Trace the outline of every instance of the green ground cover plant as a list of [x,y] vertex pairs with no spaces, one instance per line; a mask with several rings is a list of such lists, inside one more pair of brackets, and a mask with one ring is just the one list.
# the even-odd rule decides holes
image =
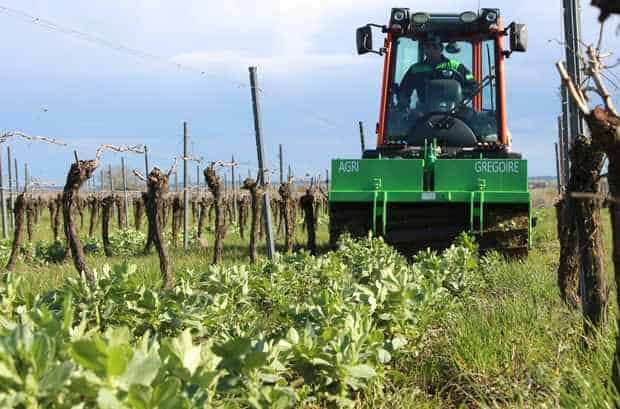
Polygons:
[[[53,243],[27,243],[17,272],[4,278],[0,290],[0,407],[119,408],[197,407],[256,408],[279,407],[437,408],[464,407],[550,408],[614,407],[619,400],[610,378],[615,343],[613,327],[587,349],[583,340],[581,313],[569,310],[559,299],[556,280],[558,246],[552,209],[539,209],[533,249],[525,260],[506,260],[495,254],[478,255],[471,240],[464,238],[445,254],[422,253],[414,260],[405,260],[377,238],[357,242],[345,239],[337,251],[314,257],[304,252],[248,265],[246,245],[233,230],[227,240],[223,265],[209,266],[210,252],[195,245],[188,251],[170,248],[177,283],[173,291],[161,291],[156,256],[140,254],[144,236],[131,232],[112,232],[122,250],[136,248],[106,259],[100,252],[98,239],[93,239],[88,260],[97,272],[97,285],[91,289],[66,261],[47,261],[43,255],[53,253]],[[324,222],[319,230],[319,243],[326,243],[326,231]]]
[[161,291],[143,276],[136,275],[136,266],[126,263],[97,271],[96,287],[90,288],[84,277],[69,277],[63,286],[41,295],[19,295],[19,279],[8,275],[2,287],[2,320],[0,326],[0,407],[124,407],[133,408],[237,406],[270,407],[293,407],[297,405],[323,405],[352,406],[367,393],[378,393],[392,363],[403,350],[413,351],[426,330],[423,318],[430,311],[445,308],[466,291],[478,265],[475,247],[455,246],[440,256],[431,252],[423,254],[412,265],[378,238],[357,242],[346,238],[337,251],[317,258],[304,253],[250,265],[210,267],[206,272],[186,271],[178,280],[174,291]]

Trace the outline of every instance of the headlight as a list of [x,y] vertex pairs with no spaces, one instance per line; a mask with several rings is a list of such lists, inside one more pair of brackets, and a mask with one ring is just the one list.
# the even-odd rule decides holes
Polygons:
[[466,23],[471,23],[475,22],[478,18],[478,14],[474,12],[470,11],[461,14],[459,18],[461,22]]
[[490,11],[486,14],[485,18],[488,23],[494,23],[496,22],[498,18],[498,14],[494,11]]
[[426,13],[417,13],[412,16],[412,22],[415,24],[423,24],[427,23],[430,19],[430,15]]
[[402,10],[395,10],[393,14],[393,20],[397,22],[401,22],[405,19],[406,15],[404,11]]

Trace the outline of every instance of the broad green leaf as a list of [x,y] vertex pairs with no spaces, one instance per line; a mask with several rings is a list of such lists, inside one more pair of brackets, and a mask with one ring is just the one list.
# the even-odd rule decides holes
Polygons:
[[19,375],[13,365],[12,361],[9,363],[0,361],[0,378],[5,378],[3,379],[9,380],[19,385],[22,381]]
[[365,364],[360,364],[362,365],[350,366],[348,368],[349,374],[354,377],[360,379],[369,379],[376,376],[376,371],[371,367]]
[[151,400],[153,392],[151,388],[147,386],[134,384],[129,389],[128,394],[126,400],[128,406],[133,409],[151,409]]
[[50,338],[43,334],[37,334],[34,338],[30,351],[32,362],[34,366],[34,371],[36,376],[40,376],[46,369],[50,361],[53,357],[54,353],[53,352]]
[[392,346],[393,350],[397,350],[401,348],[407,344],[409,342],[405,338],[401,336],[397,336],[392,339]]
[[172,341],[172,345],[174,345],[179,354],[183,367],[187,369],[192,376],[200,364],[201,354],[201,347],[198,345],[193,345],[193,342],[190,330],[186,329],[181,335]]
[[112,390],[105,388],[99,390],[97,398],[97,404],[100,409],[123,409],[123,406],[116,396]]
[[92,370],[100,376],[105,377],[106,375],[106,347],[103,341],[97,337],[92,339],[84,339],[73,342],[70,349],[71,357],[80,365],[85,368]]
[[132,356],[132,348],[128,345],[112,345],[114,346],[109,346],[106,352],[107,357],[106,362],[106,373],[108,377],[117,377],[123,374],[127,367],[128,363]]
[[129,329],[126,327],[118,327],[112,328],[107,330],[105,334],[107,341],[110,346],[127,345],[131,343],[131,335]]
[[136,352],[127,366],[125,373],[119,378],[119,382],[127,388],[128,388],[132,385],[138,385],[149,386],[156,376],[161,365],[159,357],[156,353],[145,354],[141,352]]
[[294,345],[298,343],[299,343],[300,338],[298,333],[295,328],[293,328],[291,327],[288,332],[287,337],[288,341],[292,344]]
[[381,347],[378,351],[378,358],[379,362],[384,364],[389,362],[391,359],[391,354],[386,350],[382,348]]
[[74,313],[73,300],[73,295],[69,290],[65,294],[63,302],[63,329],[68,332],[72,326]]
[[153,392],[152,404],[151,408],[164,409],[181,409],[189,407],[189,404],[186,398],[182,395],[180,390],[181,384],[179,380],[175,378],[168,378],[156,386]]
[[268,356],[267,353],[260,351],[252,351],[246,355],[244,362],[244,370],[250,370],[260,368],[267,364],[267,360]]
[[72,362],[66,361],[49,370],[43,375],[39,382],[39,384],[41,391],[48,394],[52,394],[59,390],[69,379],[74,368]]

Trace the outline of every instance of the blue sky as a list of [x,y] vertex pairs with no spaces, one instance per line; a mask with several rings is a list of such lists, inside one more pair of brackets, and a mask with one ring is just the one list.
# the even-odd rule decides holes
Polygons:
[[[291,164],[296,174],[324,172],[333,157],[358,157],[359,151],[357,120],[366,123],[367,145],[374,145],[374,126],[377,120],[382,59],[375,55],[355,55],[354,29],[369,22],[386,23],[392,3],[366,0],[323,0],[201,1],[129,0],[85,1],[0,0],[0,4],[163,58],[139,58],[29,23],[0,12],[1,57],[0,130],[16,130],[63,139],[71,144],[70,149],[36,143],[10,142],[19,160],[28,159],[33,177],[62,182],[76,147],[84,158],[92,156],[99,143],[148,144],[153,164],[168,167],[173,156],[181,151],[182,121],[188,121],[193,154],[211,160],[235,158],[254,169],[256,159],[247,65],[258,65],[262,99],[267,160],[275,167],[278,144],[284,144],[285,164]],[[530,31],[530,52],[516,55],[508,61],[509,126],[514,138],[514,150],[522,152],[529,160],[530,175],[551,175],[555,173],[553,146],[559,107],[557,75],[553,63],[562,57],[562,47],[552,40],[561,38],[561,0],[546,2],[527,0],[481,2],[482,7],[501,7],[505,20],[528,23]],[[417,9],[427,11],[458,11],[476,9],[478,0],[434,1],[411,1]],[[595,9],[583,4],[584,41],[594,42],[598,28]],[[614,18],[606,25],[604,45],[608,50],[620,49],[620,38],[614,33],[620,19]],[[131,167],[143,169],[142,158],[127,156]],[[120,164],[120,155],[106,154],[104,163]],[[175,62],[197,70],[179,69]]]

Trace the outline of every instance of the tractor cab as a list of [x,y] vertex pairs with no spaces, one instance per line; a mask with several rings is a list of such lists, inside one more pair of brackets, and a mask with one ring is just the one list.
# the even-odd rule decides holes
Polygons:
[[[512,256],[525,256],[531,243],[532,213],[528,182],[527,160],[511,149],[511,137],[508,131],[504,70],[504,63],[513,51],[526,51],[527,31],[524,25],[513,23],[504,28],[499,9],[483,9],[478,12],[446,14],[413,12],[405,8],[392,8],[388,25],[369,24],[358,29],[356,34],[358,54],[376,53],[384,57],[382,87],[376,149],[365,150],[360,159],[340,158],[332,160],[329,200],[330,214],[330,239],[334,247],[342,233],[364,238],[369,232],[381,236],[405,255],[412,255],[427,248],[440,250],[449,247],[462,231],[476,236],[481,251],[493,249]],[[383,47],[373,49],[373,32],[380,29],[385,36]],[[504,48],[505,36],[510,38],[510,47]]]
[[[527,31],[524,25],[512,24],[504,31],[499,9],[483,9],[479,13],[443,14],[413,13],[408,9],[396,8],[391,11],[390,25],[378,26],[387,34],[383,48],[377,51],[372,49],[372,24],[358,29],[357,36],[358,54],[374,52],[385,56],[381,106],[377,132],[378,151],[383,153],[406,147],[420,148],[434,141],[445,152],[455,152],[482,148],[486,146],[509,148],[511,143],[506,123],[506,108],[504,78],[504,60],[514,51],[526,51]],[[504,49],[503,38],[510,33],[510,51]]]

